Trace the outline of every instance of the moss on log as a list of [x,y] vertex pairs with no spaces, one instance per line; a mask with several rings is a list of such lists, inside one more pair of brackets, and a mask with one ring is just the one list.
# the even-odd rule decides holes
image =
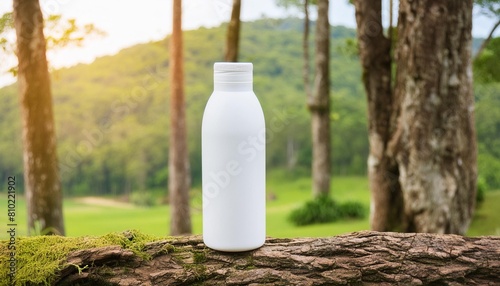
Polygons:
[[[60,237],[39,237],[18,239],[18,274],[26,273],[22,269],[31,268],[31,276],[15,276],[18,285],[138,285],[339,285],[494,285],[500,281],[500,237],[466,237],[455,235],[400,233],[360,232],[325,238],[268,239],[262,248],[252,251],[240,253],[225,253],[212,250],[205,247],[200,236],[165,238],[153,238],[134,231],[128,231],[121,234],[112,234],[101,237],[64,238]],[[5,277],[7,253],[5,241],[0,246],[1,275]],[[37,260],[42,256],[46,257],[41,266]],[[37,268],[46,270],[37,273]],[[46,265],[52,265],[48,271]],[[37,247],[29,247],[35,243]]]

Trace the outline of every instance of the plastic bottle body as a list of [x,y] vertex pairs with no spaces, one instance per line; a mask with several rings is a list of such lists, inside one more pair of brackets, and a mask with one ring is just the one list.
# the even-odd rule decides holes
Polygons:
[[265,240],[265,124],[263,112],[259,102],[252,90],[247,87],[241,88],[217,88],[217,82],[216,87],[208,102],[203,116],[202,131],[203,235],[204,242],[208,247],[222,251],[245,251],[257,248],[263,245]]

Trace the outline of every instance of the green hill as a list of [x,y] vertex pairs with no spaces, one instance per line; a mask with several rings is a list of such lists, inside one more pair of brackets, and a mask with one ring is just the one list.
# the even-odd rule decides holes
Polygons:
[[[144,190],[165,190],[167,185],[168,127],[168,108],[169,88],[168,78],[169,58],[168,37],[163,41],[141,44],[122,50],[117,54],[96,59],[92,64],[83,64],[55,71],[52,75],[52,84],[59,158],[64,191],[70,195],[109,194],[115,195]],[[242,24],[240,61],[254,62],[254,88],[264,110],[269,132],[267,150],[268,168],[287,168],[295,174],[308,174],[311,154],[309,115],[306,108],[302,80],[302,21],[297,19],[265,19]],[[355,30],[338,26],[332,28],[331,63],[332,128],[333,172],[337,174],[365,174],[368,145],[366,131],[366,103],[362,86],[359,60],[344,51],[346,39],[355,38]],[[222,60],[226,25],[214,28],[184,32],[188,139],[193,183],[199,185],[201,173],[200,151],[201,121],[205,104],[212,91],[212,63]],[[0,89],[0,126],[1,130],[0,153],[0,174],[22,176],[21,128],[16,85]],[[498,101],[494,91],[485,88],[477,98],[486,101],[483,105],[490,106],[492,100]],[[494,158],[486,150],[483,154],[491,164],[500,164],[500,154]],[[500,115],[491,123],[500,125]],[[269,125],[276,121],[283,124]],[[498,139],[499,129],[495,134]]]

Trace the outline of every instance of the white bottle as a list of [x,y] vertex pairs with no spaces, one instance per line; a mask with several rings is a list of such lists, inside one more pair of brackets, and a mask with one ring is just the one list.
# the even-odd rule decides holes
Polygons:
[[246,251],[258,248],[265,243],[265,122],[263,112],[259,102],[253,91],[253,63],[214,63],[214,91],[209,99],[204,112],[202,127],[202,163],[203,239],[205,244],[212,249],[231,252]]

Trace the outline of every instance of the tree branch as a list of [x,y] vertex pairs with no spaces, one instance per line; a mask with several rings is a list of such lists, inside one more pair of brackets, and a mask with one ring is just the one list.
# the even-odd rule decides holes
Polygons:
[[326,238],[267,239],[266,244],[258,250],[240,253],[225,253],[211,250],[205,247],[200,236],[184,237],[149,243],[143,250],[148,259],[118,246],[113,246],[76,251],[68,256],[67,263],[59,273],[56,285],[190,285],[195,282],[204,285],[356,285],[360,284],[379,285],[417,285],[434,283],[456,285],[488,285],[500,277],[500,237],[477,237],[473,238],[454,235],[399,233],[384,233],[367,231]]
[[488,36],[482,43],[480,47],[474,56],[473,61],[474,61],[479,58],[479,57],[483,51],[489,43],[490,42],[495,31],[500,25],[500,18],[492,28]]

